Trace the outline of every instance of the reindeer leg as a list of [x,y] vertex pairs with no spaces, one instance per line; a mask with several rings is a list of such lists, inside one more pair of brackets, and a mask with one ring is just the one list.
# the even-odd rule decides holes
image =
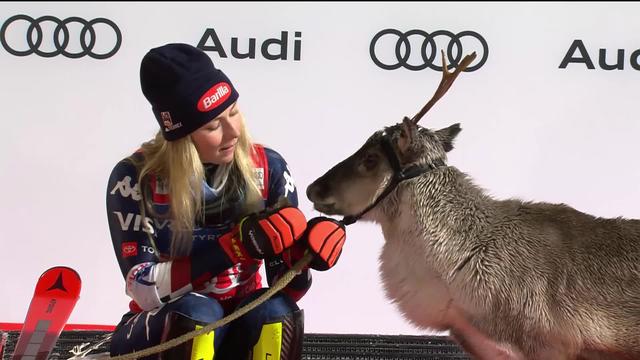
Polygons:
[[526,343],[528,344],[521,345],[526,359],[535,360],[545,360],[549,359],[568,360],[587,360],[586,358],[582,358],[578,353],[580,352],[578,346],[562,340],[554,339],[548,336],[531,334],[531,337],[536,340]]
[[625,354],[618,351],[597,349],[583,349],[578,356],[577,360],[629,360],[640,359],[640,353],[636,354]]
[[476,360],[521,360],[522,356],[510,351],[493,340],[479,330],[470,323],[462,316],[458,313],[452,317],[453,323],[450,332],[452,338],[467,352]]
[[520,360],[520,357],[501,346],[476,330],[470,333],[469,331],[462,332],[451,330],[451,337],[468,353],[476,360]]

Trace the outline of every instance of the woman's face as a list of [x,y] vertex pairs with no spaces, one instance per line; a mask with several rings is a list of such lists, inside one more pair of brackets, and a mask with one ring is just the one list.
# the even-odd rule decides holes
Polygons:
[[241,114],[236,102],[234,103],[218,116],[192,133],[191,138],[199,154],[200,159],[204,163],[219,164],[225,164],[230,163],[233,159],[235,150],[241,130]]

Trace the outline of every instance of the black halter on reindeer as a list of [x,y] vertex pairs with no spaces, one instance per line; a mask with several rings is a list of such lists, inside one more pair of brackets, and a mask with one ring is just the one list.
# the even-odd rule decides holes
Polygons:
[[379,223],[385,241],[380,256],[380,275],[385,293],[409,322],[420,328],[449,332],[474,358],[487,360],[504,359],[553,360],[640,359],[640,220],[619,218],[609,219],[592,216],[564,204],[495,199],[474,184],[472,178],[447,162],[447,153],[453,149],[453,141],[461,130],[458,123],[439,130],[424,129],[416,123],[448,89],[458,73],[473,60],[473,56],[466,58],[453,74],[445,73],[436,94],[415,117],[377,131],[353,154],[333,167],[308,187],[307,195],[317,210],[330,215],[342,215],[346,224],[361,219]]

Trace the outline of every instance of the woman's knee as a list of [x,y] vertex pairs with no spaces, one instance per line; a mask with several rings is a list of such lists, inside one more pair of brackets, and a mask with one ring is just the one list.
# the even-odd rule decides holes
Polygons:
[[[233,327],[247,329],[258,329],[264,324],[276,322],[280,321],[287,316],[300,310],[296,303],[286,294],[279,292],[234,322],[237,324],[232,324]],[[264,293],[265,289],[260,289],[244,300],[240,303],[239,307],[243,306],[254,300]]]
[[219,320],[224,316],[224,310],[218,301],[208,297],[194,293],[189,293],[174,301],[166,305],[167,309],[167,312],[175,312],[192,319],[198,322],[209,323]]

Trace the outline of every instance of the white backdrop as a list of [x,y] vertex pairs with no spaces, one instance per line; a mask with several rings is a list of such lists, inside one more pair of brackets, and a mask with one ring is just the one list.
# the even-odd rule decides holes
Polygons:
[[[421,125],[440,128],[460,121],[463,128],[449,161],[469,174],[495,197],[563,202],[596,216],[640,218],[639,118],[640,3],[331,3],[0,3],[0,23],[16,15],[111,19],[122,32],[121,47],[108,59],[26,56],[17,56],[0,47],[1,134],[0,159],[2,202],[0,217],[0,322],[22,322],[38,276],[47,268],[59,264],[76,268],[83,280],[82,295],[69,322],[115,325],[129,304],[108,233],[105,205],[106,180],[114,164],[155,133],[157,125],[139,86],[139,61],[150,48],[170,42],[185,42],[196,46],[207,29],[213,29],[228,57],[209,51],[214,63],[228,74],[240,92],[240,102],[254,139],[280,151],[288,161],[299,189],[301,207],[308,217],[318,216],[304,194],[306,187],[331,166],[357,149],[371,132],[412,115],[429,99],[441,76],[435,70],[384,70],[376,65],[368,51],[373,37],[382,29],[475,32],[485,38],[489,50],[486,61],[478,70],[462,74],[447,95],[433,108]],[[377,226],[359,223],[348,228],[348,241],[338,265],[329,272],[315,273],[314,285],[300,304],[306,311],[306,332],[336,333],[423,334],[408,324],[383,296],[376,263],[383,240]],[[259,52],[262,42],[279,37],[284,30],[288,35],[286,60],[268,60]],[[5,43],[16,50],[26,50],[27,21],[19,20],[5,27]],[[96,53],[111,51],[117,38],[106,24],[96,24]],[[396,38],[384,35],[374,49],[377,59],[392,65]],[[241,52],[247,51],[250,37],[256,39],[256,58],[238,59],[231,56],[231,38],[236,38]],[[54,22],[43,22],[41,51],[53,51]],[[69,23],[68,52],[79,52],[80,23]],[[604,70],[598,59],[600,50],[606,54],[606,64],[613,64],[622,50],[622,69]],[[409,64],[419,64],[420,37],[412,35]],[[475,50],[482,56],[483,48],[469,37],[461,39],[464,53]],[[559,67],[569,51],[568,58],[591,58],[594,69],[575,61]],[[447,39],[439,39],[436,46],[446,49]],[[270,54],[278,54],[277,44],[269,47]]]

